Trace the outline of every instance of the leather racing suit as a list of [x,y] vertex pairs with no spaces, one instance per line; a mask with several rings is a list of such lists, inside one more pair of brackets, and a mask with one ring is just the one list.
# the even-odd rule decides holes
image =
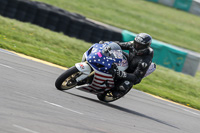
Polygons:
[[140,83],[142,79],[146,73],[148,69],[152,62],[154,52],[152,48],[150,47],[147,48],[142,51],[138,52],[136,51],[131,43],[134,43],[132,42],[117,42],[117,43],[122,49],[123,50],[129,50],[129,54],[128,54],[124,52],[122,53],[128,58],[128,62],[129,66],[126,71],[126,75],[123,79],[127,80],[133,83],[134,85]]

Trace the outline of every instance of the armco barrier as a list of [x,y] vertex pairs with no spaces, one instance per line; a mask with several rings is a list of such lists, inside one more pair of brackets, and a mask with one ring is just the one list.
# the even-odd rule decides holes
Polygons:
[[158,0],[158,4],[159,3],[172,7],[173,7],[175,0]]
[[187,56],[187,53],[184,51],[182,51],[174,47],[169,45],[156,40],[153,40],[152,43],[151,47],[154,49],[154,55],[153,62],[154,62],[165,67],[172,69],[178,72],[182,72],[183,67],[185,63],[185,60]]
[[192,1],[193,0],[175,0],[174,7],[178,9],[184,10],[185,11],[189,11]]
[[159,3],[164,5],[176,8],[182,10],[189,12],[193,14],[198,15],[200,16],[200,0],[146,0],[149,1]]
[[157,0],[149,0],[147,1],[158,2],[158,0]]
[[175,48],[175,47],[165,44],[159,41],[153,40],[152,43],[151,47],[154,49],[154,53],[155,53],[153,60],[156,63],[163,66],[174,70],[178,72],[182,72],[183,67],[185,63],[185,60],[187,56],[187,53],[184,51],[180,51],[180,50]]
[[200,2],[194,1],[193,1],[190,9],[189,12],[197,15],[200,15]]
[[88,20],[83,16],[79,14],[69,12],[59,8],[41,2],[26,0],[0,0],[0,14],[3,16],[16,19],[25,22],[29,22],[48,29],[58,32],[62,32],[67,35],[73,37],[74,37],[85,40],[85,41],[94,43],[104,39],[108,40],[113,39],[113,40],[122,41],[122,38],[121,31],[113,30],[112,28],[106,27],[103,26],[92,22]]
[[195,76],[196,72],[197,70],[198,72],[199,63],[200,65],[200,56],[195,55],[191,53],[188,53],[186,60],[183,67],[182,72],[190,75]]

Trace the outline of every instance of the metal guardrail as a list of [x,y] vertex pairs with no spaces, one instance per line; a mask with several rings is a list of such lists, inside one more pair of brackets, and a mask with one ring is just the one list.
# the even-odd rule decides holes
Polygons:
[[199,15],[200,17],[200,0],[146,0],[149,1],[159,3],[167,6],[174,7],[174,8],[186,11],[196,15]]

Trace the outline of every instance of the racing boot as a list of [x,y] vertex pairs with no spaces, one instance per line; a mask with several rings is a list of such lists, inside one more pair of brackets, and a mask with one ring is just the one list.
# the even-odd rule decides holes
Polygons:
[[132,88],[133,84],[129,81],[126,81],[122,82],[119,86],[114,89],[112,93],[113,95],[113,97],[122,97],[123,96]]

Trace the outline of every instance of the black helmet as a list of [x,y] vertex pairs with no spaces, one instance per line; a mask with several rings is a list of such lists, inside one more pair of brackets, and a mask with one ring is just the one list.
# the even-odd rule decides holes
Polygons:
[[138,51],[141,51],[146,49],[151,45],[152,39],[152,38],[149,34],[145,33],[141,33],[137,35],[134,40],[134,44],[133,44],[135,49]]

